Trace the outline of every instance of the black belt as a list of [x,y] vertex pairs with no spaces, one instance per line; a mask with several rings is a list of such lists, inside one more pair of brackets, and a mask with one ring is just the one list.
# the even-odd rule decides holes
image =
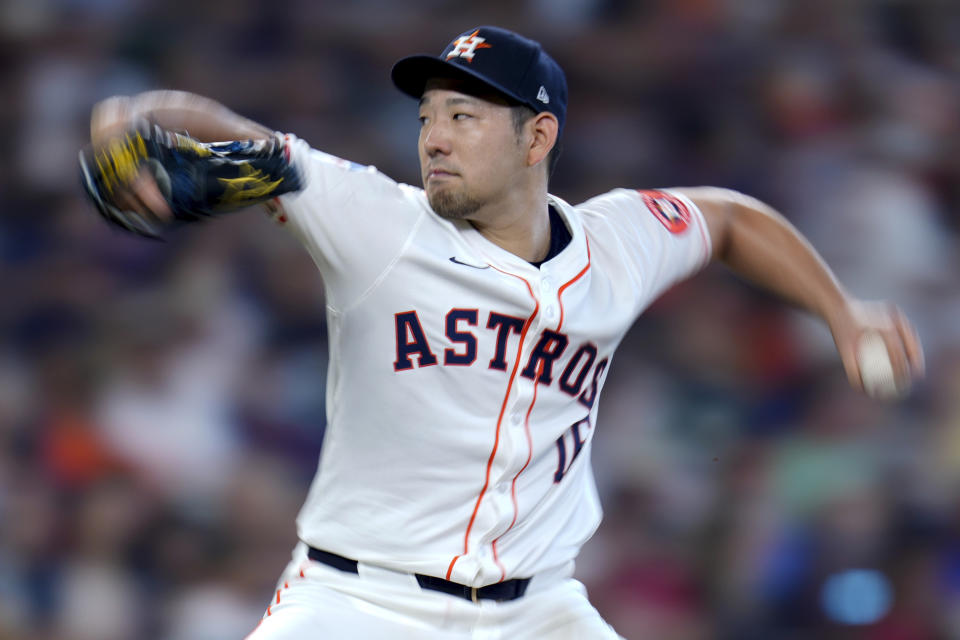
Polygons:
[[[418,573],[414,576],[421,588],[442,592],[476,602],[482,599],[489,599],[499,601],[508,601],[517,599],[523,596],[531,578],[514,579],[480,587],[472,587],[443,579]],[[308,547],[308,558],[346,572],[358,574],[358,561],[312,547]]]

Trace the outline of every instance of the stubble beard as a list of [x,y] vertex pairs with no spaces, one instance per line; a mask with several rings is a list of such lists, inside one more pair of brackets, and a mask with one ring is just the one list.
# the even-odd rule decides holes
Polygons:
[[443,189],[428,192],[428,200],[431,207],[438,215],[446,219],[460,220],[468,218],[479,210],[482,204],[479,200],[459,191]]

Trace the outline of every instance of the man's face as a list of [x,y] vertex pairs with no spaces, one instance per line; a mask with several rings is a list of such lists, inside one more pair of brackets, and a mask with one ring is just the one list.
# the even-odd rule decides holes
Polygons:
[[457,79],[435,79],[427,83],[420,105],[419,114],[421,125],[418,146],[423,184],[431,206],[439,215],[451,219],[471,219],[483,206],[495,202],[516,185],[525,165],[525,157],[513,123],[512,109],[505,100],[494,94],[479,92]]

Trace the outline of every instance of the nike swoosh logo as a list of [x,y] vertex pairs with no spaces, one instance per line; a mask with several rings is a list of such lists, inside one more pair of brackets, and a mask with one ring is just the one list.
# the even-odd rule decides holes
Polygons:
[[456,257],[452,256],[448,259],[453,263],[477,269],[485,269],[489,268],[489,265],[481,266],[466,263],[459,260]]

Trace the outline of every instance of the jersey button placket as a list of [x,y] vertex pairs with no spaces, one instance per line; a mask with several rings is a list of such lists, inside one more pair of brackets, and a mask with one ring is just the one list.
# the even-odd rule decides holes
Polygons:
[[550,277],[544,276],[540,281],[540,303],[542,310],[540,325],[545,326],[553,325],[559,317],[559,310],[556,290],[553,287],[553,283]]

